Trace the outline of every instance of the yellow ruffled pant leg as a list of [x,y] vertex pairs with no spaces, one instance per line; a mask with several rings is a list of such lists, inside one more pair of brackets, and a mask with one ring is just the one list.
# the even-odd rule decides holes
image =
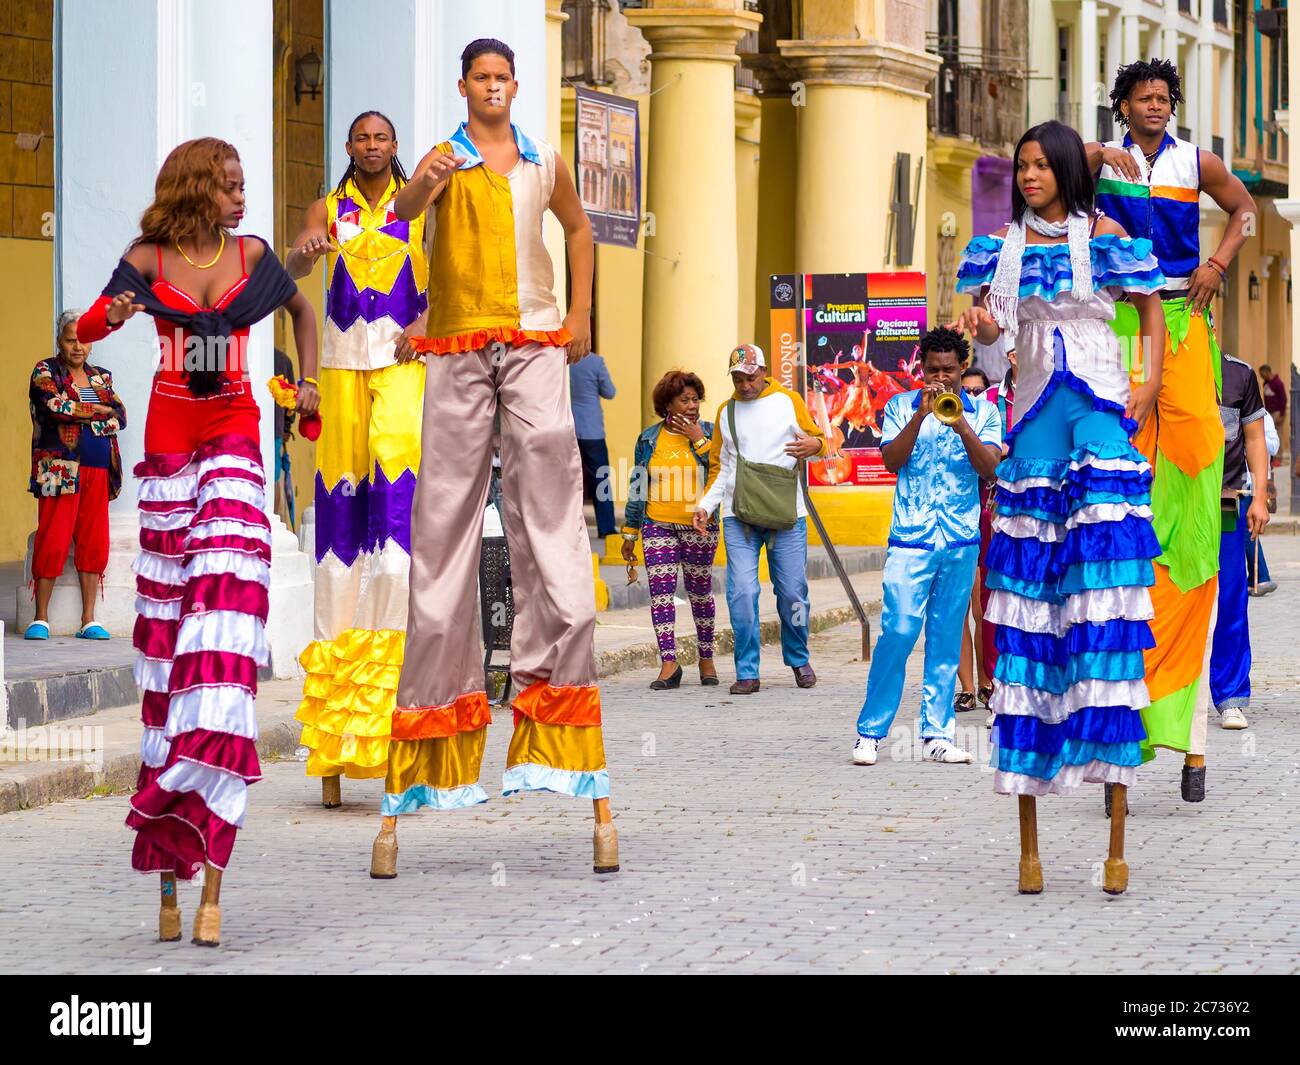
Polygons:
[[385,776],[397,686],[404,652],[408,598],[411,502],[419,460],[424,366],[411,364],[372,371],[322,370],[322,439],[318,448],[315,640],[300,657],[307,675],[297,718],[304,726],[301,741],[309,750],[307,775],[370,778]]

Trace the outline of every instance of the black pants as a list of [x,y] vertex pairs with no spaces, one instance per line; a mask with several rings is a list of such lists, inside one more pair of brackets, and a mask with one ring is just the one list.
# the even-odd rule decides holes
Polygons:
[[583,475],[583,492],[585,500],[590,500],[594,505],[598,534],[603,537],[616,532],[610,477],[609,459],[606,441],[602,439],[578,439]]

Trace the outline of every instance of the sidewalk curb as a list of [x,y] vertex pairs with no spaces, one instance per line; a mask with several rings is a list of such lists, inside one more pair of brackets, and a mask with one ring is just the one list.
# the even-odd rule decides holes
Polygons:
[[[134,790],[140,767],[139,755],[135,752],[107,757],[100,769],[74,762],[31,763],[0,767],[0,815],[72,799],[112,794],[127,794]],[[259,721],[258,755],[262,761],[276,761],[293,758],[298,746],[299,727],[292,719],[297,707],[287,707],[269,714],[269,720]]]
[[[70,799],[85,799],[96,795],[127,794],[134,789],[140,766],[138,753],[108,757],[100,769],[71,762],[30,763],[0,767],[0,815],[30,809]],[[259,720],[258,756],[266,762],[295,759],[300,727],[294,720],[296,706],[285,705]],[[597,654],[598,677],[607,678],[629,670],[659,665],[659,654],[656,644],[645,643]],[[809,621],[810,632],[816,633],[857,619],[851,606],[843,605],[812,612]],[[678,661],[686,666],[698,660],[695,636],[678,638]],[[761,623],[761,641],[765,646],[780,643],[779,620],[773,619]],[[715,632],[715,651],[720,654],[729,653],[733,646],[733,631],[728,626]],[[880,602],[876,599],[862,602],[868,615],[879,614]]]
[[[659,652],[656,644],[646,643],[599,653],[597,658],[598,676],[602,678],[639,668],[656,667],[660,664]],[[816,633],[857,619],[851,606],[843,605],[812,612],[809,619],[809,631]],[[690,665],[699,661],[696,637],[683,635],[677,637],[677,660],[679,664]],[[780,623],[776,618],[761,622],[760,640],[763,645],[779,644],[780,638]],[[734,633],[730,627],[715,630],[715,656],[730,653],[734,645]],[[880,600],[863,600],[863,606],[868,616],[879,614]]]

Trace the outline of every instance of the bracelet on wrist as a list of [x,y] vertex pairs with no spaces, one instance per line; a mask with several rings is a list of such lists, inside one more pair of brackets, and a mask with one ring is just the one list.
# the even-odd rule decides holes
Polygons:
[[1221,275],[1226,277],[1228,270],[1226,266],[1214,257],[1212,256],[1206,260],[1207,264],[1215,268]]
[[319,387],[318,382],[314,377],[304,377],[299,379],[297,383],[300,388],[303,384],[308,384],[314,387]]

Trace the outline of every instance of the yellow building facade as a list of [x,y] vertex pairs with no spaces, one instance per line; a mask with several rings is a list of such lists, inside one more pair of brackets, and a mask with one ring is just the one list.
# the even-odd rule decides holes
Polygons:
[[[770,352],[768,277],[774,273],[934,269],[938,218],[970,209],[961,200],[970,146],[956,143],[937,150],[926,111],[940,58],[927,43],[935,8],[924,0],[653,0],[635,8],[592,0],[535,0],[546,17],[547,135],[573,164],[574,83],[636,99],[640,108],[643,228],[636,248],[597,246],[594,347],[606,357],[619,393],[605,408],[617,503],[624,499],[636,435],[654,418],[649,399],[654,383],[671,367],[688,367],[705,379],[709,411],[731,393],[724,362],[735,343],[754,340]],[[11,0],[0,17],[0,232],[4,309],[18,358],[8,359],[8,385],[0,393],[12,492],[20,497],[27,461],[26,367],[50,350],[53,315],[51,241],[30,227],[32,202],[53,200],[53,172],[41,169],[43,145],[23,155],[17,135],[54,130],[50,101],[51,0]],[[294,58],[320,45],[322,0],[274,0],[274,15],[275,241],[282,252],[297,232],[303,209],[336,176],[337,160],[324,160],[323,99],[295,94]],[[879,488],[816,489],[816,501],[834,540],[844,544],[884,542],[893,493]],[[900,261],[896,242],[887,245],[895,154],[906,153],[920,184],[906,190],[916,240],[908,262]],[[0,550],[9,560],[21,557],[36,511],[25,496],[0,517]],[[311,501],[313,447],[301,439],[290,445],[299,515]],[[562,234],[548,222],[547,238],[564,280]],[[323,294],[318,274],[301,283],[319,310]],[[275,339],[293,357],[292,334],[280,324]],[[31,114],[32,100],[46,107],[41,117]]]
[[[565,1],[566,80],[636,99],[640,103],[645,226],[637,249],[597,248],[595,344],[609,366],[620,395],[605,408],[616,501],[624,500],[635,438],[655,418],[648,397],[664,372],[682,366],[702,376],[710,413],[731,393],[724,359],[737,342],[755,341],[771,354],[768,277],[775,273],[824,273],[926,268],[927,199],[912,204],[917,237],[911,262],[901,263],[886,247],[895,152],[906,152],[916,172],[927,155],[926,105],[939,59],[926,50],[927,4],[920,0],[739,1],[648,2],[621,12],[613,5]],[[842,544],[884,543],[893,495],[890,489],[843,487],[813,491],[832,540]],[[573,93],[565,88],[562,125],[564,154],[572,161]]]
[[51,0],[18,0],[0,4],[0,320],[5,322],[6,352],[0,363],[0,481],[7,503],[0,511],[0,560],[21,559],[36,521],[36,500],[26,492],[30,466],[31,425],[27,405],[28,385],[35,362],[52,354],[55,311],[52,292],[54,217],[53,13]]

